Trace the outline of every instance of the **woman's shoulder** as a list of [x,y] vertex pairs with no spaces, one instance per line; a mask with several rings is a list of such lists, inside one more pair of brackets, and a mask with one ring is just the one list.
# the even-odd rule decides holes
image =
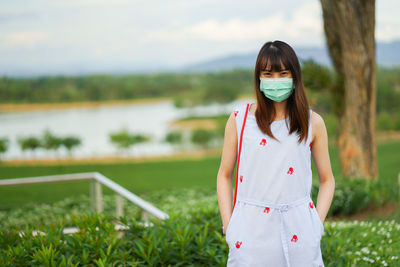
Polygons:
[[310,108],[311,112],[311,117],[312,125],[321,126],[321,125],[325,123],[324,122],[323,117],[318,113],[311,109]]
[[235,117],[238,118],[243,117],[246,111],[247,105],[251,104],[249,103],[245,103],[243,104],[239,104],[235,106],[234,105],[234,109],[233,112]]
[[325,129],[325,123],[323,117],[318,113],[313,110],[310,111],[312,111],[311,118],[311,123],[313,131],[313,137],[318,136],[321,132],[321,131]]
[[239,104],[235,105],[228,121],[228,123],[236,124],[235,125],[235,127],[238,133],[240,130],[240,128],[243,123],[246,111],[247,105],[249,104],[245,103],[243,104]]

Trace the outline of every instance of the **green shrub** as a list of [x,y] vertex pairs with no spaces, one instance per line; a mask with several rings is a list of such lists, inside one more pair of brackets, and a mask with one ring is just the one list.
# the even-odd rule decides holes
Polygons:
[[[48,227],[54,224],[63,224],[66,226],[74,226],[73,218],[82,214],[91,215],[90,197],[86,195],[68,198],[51,204],[44,203],[40,204],[28,204],[22,207],[5,211],[0,211],[0,228],[19,227],[32,226],[37,227],[44,226]],[[347,215],[354,214],[366,208],[371,205],[379,206],[393,199],[397,191],[397,186],[394,187],[381,181],[358,179],[348,179],[336,178],[335,191],[331,206],[328,215]],[[160,209],[168,213],[177,212],[183,217],[189,218],[192,210],[206,207],[210,209],[218,210],[218,204],[215,190],[209,190],[208,188],[198,187],[199,188],[169,189],[167,193],[165,190],[155,190],[138,195],[148,201]],[[103,197],[103,214],[110,219],[115,219],[115,196],[106,194]],[[141,209],[124,199],[123,200],[124,214],[129,218],[139,219],[141,216]],[[313,184],[311,193],[313,201],[317,199],[318,189],[318,184]]]
[[171,131],[170,133],[169,131],[165,137],[165,141],[170,143],[173,144],[178,144],[182,143],[182,140],[183,136],[181,131]]
[[[328,215],[347,215],[354,214],[366,208],[370,205],[379,206],[393,199],[396,194],[397,187],[387,185],[381,181],[361,179],[351,179],[335,178],[335,191],[331,206]],[[318,192],[318,185],[313,183],[312,194],[312,198],[316,200]]]
[[[189,217],[184,217],[176,212],[171,213],[169,219],[164,220],[150,219],[151,226],[147,227],[134,219],[121,218],[122,223],[128,227],[122,236],[118,236],[119,232],[115,230],[113,222],[102,215],[81,216],[73,218],[75,223],[82,231],[70,235],[62,234],[62,224],[54,225],[40,229],[44,234],[33,235],[32,228],[25,228],[23,234],[16,228],[9,228],[0,232],[0,264],[8,266],[87,266],[91,265],[110,266],[226,266],[228,251],[228,246],[224,238],[219,231],[221,223],[218,210],[211,208],[205,207],[191,210]],[[321,241],[321,249],[326,266],[394,266],[399,262],[400,248],[400,225],[394,221],[376,222],[354,222],[325,222],[325,231]]]
[[203,147],[209,147],[213,139],[216,138],[216,134],[214,130],[196,129],[192,131],[191,137],[191,141],[196,144]]
[[397,122],[396,118],[399,117],[394,114],[389,114],[388,112],[384,111],[377,115],[376,120],[376,128],[379,130],[399,130],[397,127]]
[[324,223],[325,227],[325,232],[321,241],[321,247],[324,261],[327,266],[399,266],[400,244],[400,224],[394,221],[365,222],[356,220],[348,222],[334,222]]

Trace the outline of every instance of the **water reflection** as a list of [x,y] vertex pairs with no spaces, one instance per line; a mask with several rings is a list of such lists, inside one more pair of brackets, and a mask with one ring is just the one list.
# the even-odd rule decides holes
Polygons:
[[[31,136],[41,137],[45,129],[48,129],[57,136],[64,136],[71,135],[78,136],[83,144],[73,150],[73,157],[78,158],[120,155],[114,145],[110,142],[109,137],[110,132],[120,131],[124,126],[132,133],[150,135],[152,141],[135,145],[131,147],[126,155],[134,157],[158,155],[169,155],[177,150],[168,143],[162,142],[166,135],[172,128],[168,125],[175,120],[187,116],[215,115],[220,114],[229,114],[236,106],[254,100],[250,99],[241,99],[225,105],[216,104],[180,109],[176,108],[170,100],[118,105],[106,105],[94,107],[74,107],[69,109],[38,111],[0,113],[0,137],[7,137],[10,142],[7,152],[1,156],[5,159],[52,158],[63,158],[69,155],[64,147],[56,151],[50,151],[42,149],[38,149],[32,152],[28,151],[23,152],[17,142],[18,136],[24,137]],[[186,145],[186,149],[191,149],[190,145]]]

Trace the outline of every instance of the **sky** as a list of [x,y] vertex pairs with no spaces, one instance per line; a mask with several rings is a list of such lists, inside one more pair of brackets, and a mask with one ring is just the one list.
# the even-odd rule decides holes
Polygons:
[[[196,63],[229,55],[258,51],[265,42],[278,39],[286,42],[293,46],[325,46],[322,17],[320,2],[316,0],[257,1],[253,0],[242,1],[210,0],[194,1],[182,0],[71,0],[2,0],[0,4],[0,75],[12,75],[20,73],[63,73],[85,71],[100,71],[118,69],[136,70],[169,66],[179,66]],[[376,24],[375,33],[377,42],[388,42],[400,39],[400,21],[398,13],[400,9],[400,0],[376,0]]]

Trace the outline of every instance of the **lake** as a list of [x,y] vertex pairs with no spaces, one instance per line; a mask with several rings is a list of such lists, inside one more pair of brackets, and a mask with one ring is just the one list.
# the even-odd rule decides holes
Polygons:
[[109,139],[110,132],[120,131],[125,126],[131,133],[151,135],[151,141],[132,146],[125,155],[131,157],[170,155],[176,152],[176,148],[168,143],[162,142],[169,131],[173,130],[169,124],[177,119],[188,116],[228,114],[238,105],[251,101],[256,102],[252,99],[239,99],[228,104],[213,104],[206,106],[199,106],[192,108],[176,108],[171,100],[166,100],[140,103],[113,105],[105,105],[94,107],[76,107],[64,109],[10,112],[0,113],[0,138],[7,137],[10,141],[8,151],[1,155],[2,159],[9,160],[13,159],[52,158],[64,158],[68,156],[66,149],[62,147],[56,151],[51,151],[40,149],[33,151],[22,151],[17,141],[18,136],[24,137],[31,136],[41,137],[44,131],[48,129],[57,136],[75,135],[81,139],[82,144],[74,149],[72,154],[74,158],[100,157],[121,155]]

